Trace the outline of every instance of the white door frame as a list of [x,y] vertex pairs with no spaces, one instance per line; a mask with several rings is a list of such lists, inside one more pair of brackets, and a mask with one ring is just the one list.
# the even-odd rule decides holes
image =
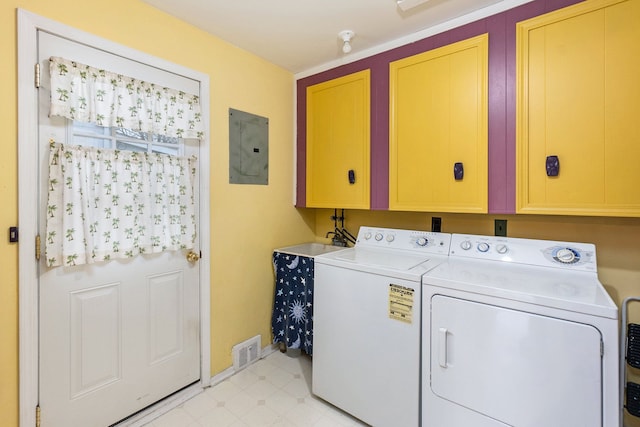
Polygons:
[[35,239],[38,232],[38,146],[38,94],[34,84],[37,59],[37,31],[41,30],[94,47],[196,80],[200,82],[200,98],[205,126],[205,138],[201,141],[199,169],[200,177],[200,228],[199,232],[200,248],[204,256],[199,260],[200,276],[200,332],[201,348],[200,385],[205,388],[210,382],[210,253],[210,196],[209,192],[210,166],[209,115],[210,107],[209,76],[204,74],[59,23],[18,8],[18,188],[18,199],[20,236],[19,255],[19,425],[23,427],[35,425],[35,409],[38,403],[38,263],[34,256]]

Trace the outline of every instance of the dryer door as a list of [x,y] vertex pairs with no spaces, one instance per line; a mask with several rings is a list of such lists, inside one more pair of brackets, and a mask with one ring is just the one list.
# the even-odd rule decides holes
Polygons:
[[431,301],[431,389],[434,394],[459,406],[461,411],[471,411],[512,426],[525,427],[565,427],[570,425],[588,427],[602,427],[601,334],[593,326],[435,294]]

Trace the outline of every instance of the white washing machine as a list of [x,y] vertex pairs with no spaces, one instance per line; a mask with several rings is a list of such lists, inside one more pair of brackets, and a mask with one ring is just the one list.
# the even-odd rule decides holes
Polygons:
[[419,427],[420,397],[421,275],[447,259],[451,235],[431,232],[361,227],[355,247],[315,257],[314,334],[314,352],[312,362],[312,390],[314,394],[375,427]]
[[449,260],[423,275],[423,324],[422,427],[615,427],[619,426],[618,385],[618,309],[598,280],[595,245],[587,244],[453,234]]

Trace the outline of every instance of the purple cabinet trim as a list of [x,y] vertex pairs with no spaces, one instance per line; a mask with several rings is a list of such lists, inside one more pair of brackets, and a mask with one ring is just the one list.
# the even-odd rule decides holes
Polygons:
[[296,114],[297,118],[296,153],[296,201],[295,205],[299,207],[306,207],[306,86],[301,85],[301,81],[297,81],[297,97]]
[[489,82],[488,86],[489,110],[488,136],[489,140],[488,164],[489,170],[489,194],[488,213],[515,214],[516,174],[515,143],[516,137],[516,23],[545,13],[577,3],[583,0],[535,0],[521,6],[427,38],[354,62],[297,81],[297,207],[306,207],[306,88],[311,85],[366,69],[371,69],[371,210],[388,210],[389,178],[388,158],[389,130],[389,62],[430,50],[485,33],[489,33]]
[[388,163],[389,125],[389,71],[388,62],[378,60],[372,67],[372,77],[371,100],[372,109],[371,132],[371,163],[370,167],[371,173],[371,186],[370,203],[371,209],[388,209],[389,191],[389,167]]
[[515,184],[513,179],[507,179],[506,166],[510,161],[515,162],[515,156],[510,160],[508,150],[506,124],[507,97],[506,70],[506,19],[504,13],[487,18],[487,27],[491,29],[489,39],[489,66],[488,99],[488,186],[489,190],[488,211],[492,213],[510,213],[507,207],[511,206],[515,207]]

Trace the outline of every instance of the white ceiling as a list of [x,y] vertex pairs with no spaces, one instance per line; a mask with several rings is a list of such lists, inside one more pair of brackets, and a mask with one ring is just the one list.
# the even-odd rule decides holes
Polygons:
[[[151,5],[288,70],[300,77],[311,74],[400,46],[519,5],[532,0],[429,0],[405,12],[398,7],[395,0],[142,0]],[[342,52],[342,40],[337,36],[341,30],[351,30],[356,33],[352,41],[352,51],[347,55]]]

